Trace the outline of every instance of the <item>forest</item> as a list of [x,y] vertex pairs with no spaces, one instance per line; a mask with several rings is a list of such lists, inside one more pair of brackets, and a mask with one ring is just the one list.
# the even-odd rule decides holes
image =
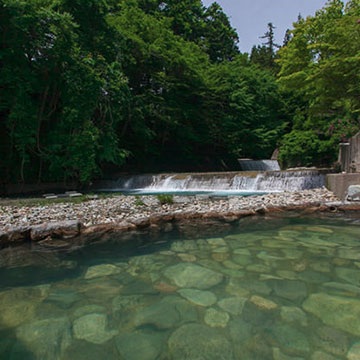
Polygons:
[[299,166],[332,166],[337,158],[338,145],[360,130],[360,0],[350,0],[345,4],[338,0],[331,0],[313,16],[298,19],[284,35],[283,45],[274,42],[274,23],[264,24],[263,44],[254,46],[250,54],[239,52],[239,36],[221,7],[216,2],[207,8],[198,0],[0,0],[0,184],[60,181],[74,181],[83,185],[116,172],[139,173],[143,172],[228,170],[236,169],[237,158],[268,159],[275,149],[279,148],[279,160],[284,168]]

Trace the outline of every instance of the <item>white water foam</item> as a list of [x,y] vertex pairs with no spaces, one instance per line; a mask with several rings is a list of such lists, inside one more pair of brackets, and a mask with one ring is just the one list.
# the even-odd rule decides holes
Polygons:
[[159,193],[194,192],[253,193],[257,193],[291,191],[297,191],[322,187],[325,182],[325,176],[317,171],[306,170],[304,171],[285,171],[267,172],[249,175],[242,175],[241,173],[195,174],[157,175],[141,175],[119,180],[115,188],[110,189],[113,191],[134,191],[148,193]]

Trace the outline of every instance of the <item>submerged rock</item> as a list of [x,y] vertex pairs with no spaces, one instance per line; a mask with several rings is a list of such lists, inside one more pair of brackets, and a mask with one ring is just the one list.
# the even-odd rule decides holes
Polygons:
[[229,325],[231,340],[232,338],[233,343],[237,344],[245,342],[252,336],[252,326],[239,317],[235,317],[234,319],[230,321]]
[[[71,335],[71,325],[69,320],[66,316],[61,318],[56,318],[48,319],[32,322],[17,328],[16,333],[17,338],[35,355],[37,359],[51,359],[58,360],[65,349],[70,345],[72,340]],[[16,353],[21,353],[20,345],[19,344],[14,347],[13,351]]]
[[92,279],[94,278],[107,276],[120,273],[121,269],[118,267],[114,265],[110,264],[102,264],[100,265],[96,265],[88,268],[88,269],[85,274],[84,278],[87,279]]
[[304,311],[297,307],[291,306],[283,306],[280,313],[281,315],[282,320],[289,323],[293,322],[297,322],[298,323],[302,326],[307,326],[307,317]]
[[308,340],[304,334],[295,328],[288,325],[278,324],[269,328],[269,334],[280,346],[282,348],[287,352],[294,355],[302,355],[307,354],[310,350],[310,345]]
[[316,351],[312,354],[311,359],[312,360],[337,360],[339,359],[331,355],[322,351]]
[[81,317],[87,314],[96,313],[105,313],[107,309],[103,306],[94,304],[90,305],[86,305],[78,308],[73,312],[74,317]]
[[73,329],[74,337],[78,339],[82,339],[92,343],[98,344],[102,344],[108,341],[116,335],[118,334],[118,330],[107,330],[107,318],[106,314],[100,313],[93,313],[81,317],[75,320],[73,325]]
[[306,299],[302,305],[305,310],[319,317],[325,324],[345,331],[357,336],[360,336],[360,300],[355,299],[329,295],[324,293],[315,293],[317,294],[312,294]]
[[349,351],[348,350],[347,359],[350,360],[360,360],[360,342],[353,344]]
[[346,268],[339,267],[335,269],[336,274],[339,278],[348,282],[354,285],[359,286],[360,286],[360,271],[358,270],[347,268]]
[[302,357],[297,357],[289,356],[283,353],[282,353],[280,349],[275,347],[274,349],[273,347],[273,359],[276,360],[306,360]]
[[64,309],[70,308],[73,304],[80,300],[81,300],[81,298],[78,293],[74,290],[70,289],[63,289],[59,288],[61,289],[55,289],[51,290],[48,296],[45,301],[45,302],[52,303],[61,308]]
[[36,310],[40,304],[41,299],[33,296],[32,293],[25,289],[19,289],[15,288],[15,289],[4,291],[0,293],[0,304],[2,311],[0,311],[0,329],[4,328],[15,327],[19,325],[24,322],[33,320],[35,316]]
[[217,304],[221,309],[233,315],[239,315],[242,313],[245,303],[248,299],[246,297],[242,297],[234,296],[235,297],[230,297],[221,299]]
[[82,340],[75,340],[66,350],[60,360],[97,360],[101,359],[106,360],[118,360],[119,356],[116,349],[111,346],[107,346],[90,343],[86,341]]
[[194,324],[186,324],[175,331],[170,337],[168,342],[171,358],[174,360],[197,360],[201,359],[212,360],[217,360],[221,359],[232,360],[234,359],[233,351],[231,345],[227,339],[219,332],[217,330],[204,325]]
[[360,287],[355,286],[350,284],[346,284],[335,282],[328,282],[321,285],[327,288],[327,291],[335,291],[339,293],[343,293],[346,292],[347,294],[360,295]]
[[204,291],[193,289],[182,289],[178,291],[181,296],[182,296],[189,301],[197,305],[203,306],[207,307],[213,305],[217,300],[216,295],[209,291]]
[[221,328],[225,328],[229,322],[230,318],[229,314],[225,312],[216,310],[215,308],[210,308],[206,310],[204,318],[205,323],[210,326],[215,328],[219,327]]
[[307,296],[307,292],[306,288],[305,283],[300,281],[282,280],[272,280],[268,283],[270,283],[276,295],[290,300],[300,300],[306,297]]
[[329,327],[324,326],[317,329],[317,335],[319,336],[318,343],[326,352],[336,355],[340,356],[344,356],[348,349],[349,345],[349,341],[346,335],[342,332],[336,329]]
[[198,315],[196,308],[187,301],[177,296],[167,296],[160,301],[148,307],[143,308],[137,312],[134,318],[134,323],[135,327],[140,327],[144,325],[150,325],[160,329],[170,329],[185,322],[192,321],[197,321]]
[[142,295],[133,295],[125,296],[119,295],[114,298],[113,297],[112,305],[112,309],[114,316],[120,316],[124,312],[128,312],[133,310],[140,306],[143,302],[144,300],[144,296]]
[[159,354],[161,353],[163,337],[159,334],[147,334],[139,332],[135,332],[127,334],[122,334],[116,337],[115,342],[118,351],[121,356],[121,359],[128,360],[153,360],[158,359]]
[[188,288],[207,289],[220,283],[223,279],[223,275],[211,270],[195,264],[189,263],[181,263],[176,265],[169,267],[164,272],[165,276],[172,280],[178,287],[184,288]]
[[251,302],[257,306],[258,307],[264,310],[274,310],[278,308],[278,305],[274,302],[268,299],[263,298],[263,297],[253,295],[249,300]]

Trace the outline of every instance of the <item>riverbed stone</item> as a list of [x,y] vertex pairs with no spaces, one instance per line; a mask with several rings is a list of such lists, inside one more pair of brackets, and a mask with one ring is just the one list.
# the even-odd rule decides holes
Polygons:
[[210,308],[206,310],[204,318],[205,323],[210,326],[215,328],[219,327],[221,328],[225,328],[228,324],[230,317],[228,313],[226,312],[220,311],[214,308]]
[[246,274],[246,272],[241,270],[223,269],[222,268],[221,273],[231,278],[243,278]]
[[33,320],[35,316],[36,310],[40,304],[41,300],[42,299],[34,297],[25,289],[15,289],[0,292],[0,304],[2,311],[0,311],[0,329],[4,328],[15,327],[25,322]]
[[100,264],[102,265],[97,265],[89,267],[86,272],[84,276],[85,279],[91,279],[99,277],[109,276],[111,275],[120,273],[121,269],[118,267],[112,264]]
[[242,313],[246,300],[247,302],[247,297],[232,296],[234,297],[230,297],[224,298],[218,301],[217,305],[223,310],[233,315],[239,315]]
[[80,339],[85,340],[92,343],[98,344],[102,344],[108,341],[118,334],[118,330],[107,330],[107,318],[106,314],[100,313],[94,313],[85,315],[75,320],[73,324],[73,331],[75,339]]
[[203,291],[195,289],[181,289],[177,292],[182,296],[189,301],[195,304],[196,305],[207,307],[212,305],[216,303],[217,299],[216,295],[209,291]]
[[201,290],[210,288],[220,283],[223,279],[223,275],[219,273],[201,266],[195,264],[189,263],[181,263],[167,268],[164,273],[166,277],[173,281],[178,287],[185,288],[196,288]]
[[183,240],[185,241],[178,240],[180,241],[175,241],[171,243],[170,250],[174,252],[178,252],[182,253],[193,250],[197,250],[198,248],[196,241],[192,240]]
[[97,360],[101,359],[106,360],[119,360],[119,355],[116,349],[112,346],[107,346],[96,344],[90,343],[84,340],[74,340],[70,346],[66,350],[62,356],[60,360]]
[[286,259],[289,259],[294,260],[302,258],[303,254],[303,251],[293,248],[286,248],[281,250],[284,254]]
[[252,335],[252,325],[246,322],[240,317],[234,317],[229,323],[230,336],[232,340],[233,343],[237,344],[246,342]]
[[187,301],[177,296],[168,296],[150,306],[138,310],[134,318],[134,323],[135,327],[140,327],[146,325],[151,325],[158,329],[170,329],[180,325],[185,322],[193,321],[197,321],[198,315],[196,308]]
[[90,304],[92,305],[88,305],[82,306],[76,309],[73,314],[75,318],[81,317],[87,314],[96,313],[104,313],[108,310],[103,306],[95,304]]
[[356,342],[358,343],[353,344],[349,350],[347,354],[347,359],[350,360],[360,360],[360,342]]
[[319,338],[318,343],[322,348],[325,351],[334,355],[340,356],[344,356],[348,350],[349,344],[349,340],[347,336],[341,331],[327,326],[323,326],[317,329],[317,334]]
[[279,276],[285,279],[290,280],[297,280],[298,278],[298,273],[295,272],[290,270],[279,270],[275,273]]
[[218,262],[222,262],[228,259],[230,255],[228,254],[230,253],[217,253],[215,252],[211,254],[212,258],[212,259]]
[[77,284],[77,289],[79,293],[83,297],[89,300],[94,303],[102,303],[104,300],[104,298],[110,299],[118,295],[122,290],[122,285],[116,280],[112,278],[108,277],[99,277],[101,278],[96,278],[88,280],[85,280]]
[[121,334],[115,338],[115,343],[118,351],[121,356],[121,359],[128,360],[153,360],[158,359],[160,352],[161,354],[163,337],[159,334],[149,334],[138,332],[138,331],[127,334]]
[[234,250],[233,249],[233,254],[240,255],[250,256],[251,258],[251,254],[250,251],[246,248],[238,248]]
[[146,295],[144,294],[151,295],[155,295],[159,294],[159,290],[155,289],[152,283],[147,282],[142,280],[137,280],[137,281],[127,284],[124,286],[121,292],[124,295],[140,295],[138,294]]
[[303,357],[299,357],[289,356],[283,353],[279,348],[275,347],[271,350],[273,350],[273,360],[305,360]]
[[272,289],[263,281],[258,280],[254,279],[230,279],[229,284],[233,286],[234,287],[236,287],[248,290],[248,291],[263,295],[269,295],[272,291]]
[[336,275],[341,279],[346,281],[354,285],[359,286],[360,286],[360,270],[351,269],[349,268],[337,267],[335,270]]
[[269,330],[271,335],[284,351],[288,352],[289,354],[298,355],[302,355],[307,354],[310,350],[310,345],[305,335],[301,332],[295,328],[289,325],[277,324],[270,327]]
[[330,278],[326,275],[320,272],[313,271],[309,270],[306,270],[298,274],[298,276],[299,278],[307,283],[322,283],[330,281]]
[[209,245],[213,247],[223,247],[227,246],[226,241],[222,238],[210,238],[206,239]]
[[249,290],[242,287],[233,280],[237,280],[238,279],[230,278],[229,284],[227,284],[225,288],[225,292],[230,295],[238,297],[247,297],[250,293],[250,291]]
[[234,261],[229,260],[225,260],[222,264],[224,266],[229,269],[235,270],[239,270],[243,269],[243,266],[240,265],[233,262]]
[[325,324],[350,333],[357,336],[360,336],[360,300],[331,295],[324,293],[316,293],[311,295],[303,302],[302,306],[305,310],[319,317]]
[[171,359],[176,360],[200,360],[198,359],[215,360],[224,359],[229,360],[233,360],[234,358],[232,347],[228,340],[217,330],[207,326],[198,324],[186,324],[174,331],[170,337],[168,342]]
[[81,297],[75,290],[71,289],[66,289],[59,288],[61,289],[52,289],[49,294],[45,301],[45,302],[52,303],[59,307],[63,309],[67,309],[69,308],[75,303],[81,300]]
[[278,305],[274,302],[270,300],[259,296],[254,295],[248,300],[257,306],[258,307],[264,310],[274,310],[278,308]]
[[339,360],[339,359],[325,352],[321,351],[316,351],[312,354],[311,359],[312,360]]
[[352,248],[339,248],[338,251],[338,257],[345,259],[360,261],[360,254],[358,251],[354,251],[354,248],[350,247]]
[[[32,352],[37,359],[52,359],[56,360],[60,359],[61,353],[70,345],[72,340],[71,335],[71,323],[67,317],[63,317],[59,318],[53,318],[36,321],[25,324],[16,329],[16,336],[19,341],[26,346],[26,348]],[[19,349],[15,345],[14,352],[19,352]]]
[[296,322],[300,324],[302,326],[307,326],[308,324],[307,317],[304,311],[303,312],[300,308],[293,306],[282,306],[281,309],[280,313],[282,320],[289,323]]
[[337,282],[328,282],[321,285],[325,287],[327,292],[332,291],[336,292],[339,294],[354,295],[352,296],[360,295],[360,287],[354,285],[341,283]]
[[284,258],[279,256],[275,256],[270,254],[266,251],[261,251],[255,256],[258,258],[264,261],[273,261],[284,260]]
[[311,268],[315,271],[319,272],[328,273],[332,270],[331,269],[330,265],[328,261],[317,261],[315,262],[310,264],[310,268]]
[[252,264],[252,258],[251,256],[243,255],[236,255],[236,254],[232,256],[232,261],[239,265],[244,266],[246,266]]
[[178,253],[177,257],[178,256],[183,262],[195,262],[196,260],[196,256],[192,255],[193,254],[183,253]]
[[218,253],[222,254],[227,253],[229,252],[229,248],[226,246],[219,246],[221,247],[216,247],[211,250],[214,253]]
[[272,269],[268,266],[261,264],[251,264],[246,267],[246,270],[252,272],[265,273],[269,273],[271,270]]
[[114,296],[112,303],[112,313],[114,318],[119,319],[124,319],[124,314],[128,315],[133,313],[132,312],[136,310],[145,306],[145,297],[142,295],[133,295],[125,296],[119,295],[115,297]]
[[251,301],[247,301],[244,306],[241,316],[243,320],[255,327],[266,328],[267,326],[271,326],[274,322],[277,315],[277,311],[270,311],[260,307]]
[[293,280],[295,281],[287,280],[270,280],[269,282],[271,285],[276,295],[283,298],[290,300],[301,300],[305,298],[307,294],[307,290],[304,282]]

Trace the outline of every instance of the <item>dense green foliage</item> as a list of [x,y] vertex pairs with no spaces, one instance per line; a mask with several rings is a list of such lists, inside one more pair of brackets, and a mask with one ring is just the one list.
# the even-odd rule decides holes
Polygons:
[[273,74],[254,65],[237,48],[238,37],[221,8],[215,3],[206,9],[201,1],[113,0],[3,0],[0,5],[0,28],[1,32],[0,55],[0,125],[1,146],[0,150],[2,182],[74,180],[85,184],[108,170],[123,169],[139,171],[207,169],[235,160],[237,156],[262,157],[270,155],[289,120],[284,113],[281,96]]
[[291,107],[294,114],[291,134],[285,136],[279,157],[289,166],[302,165],[327,165],[336,159],[337,144],[359,131],[360,115],[360,0],[350,0],[346,5],[338,0],[332,0],[312,17],[305,19],[300,18],[295,24],[287,43],[277,54],[280,71],[278,75],[280,84],[283,90],[291,94],[293,98],[301,99],[298,106]]
[[266,158],[280,145],[280,158],[285,166],[328,164],[333,160],[337,144],[358,130],[360,103],[360,0],[350,0],[346,7],[338,0],[333,0],[313,17],[298,20],[287,34],[284,46],[278,51],[274,39],[274,26],[269,22],[263,46],[254,47],[251,56],[238,52],[238,35],[219,5],[215,3],[207,8],[198,0],[2,0],[0,4],[0,183],[47,181],[75,181],[85,184],[109,171],[206,170],[224,168],[234,163],[237,157]]

